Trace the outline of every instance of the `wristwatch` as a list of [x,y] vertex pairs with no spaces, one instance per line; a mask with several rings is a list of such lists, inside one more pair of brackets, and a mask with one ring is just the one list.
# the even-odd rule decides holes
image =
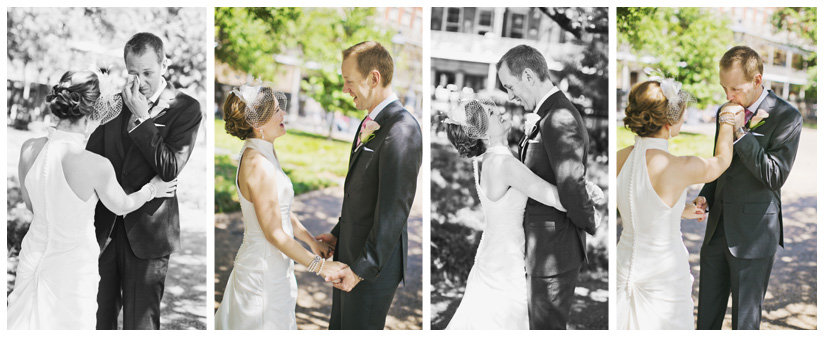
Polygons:
[[735,130],[735,136],[736,140],[740,139],[742,137],[749,132],[750,132],[750,129],[744,126],[741,127]]

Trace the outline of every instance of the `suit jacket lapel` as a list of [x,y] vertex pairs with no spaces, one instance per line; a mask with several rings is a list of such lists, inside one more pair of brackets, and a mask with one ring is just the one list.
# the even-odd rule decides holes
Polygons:
[[[398,101],[393,101],[384,108],[378,115],[375,121],[379,126],[383,126],[384,122],[389,120],[394,115],[397,113],[397,108],[400,108]],[[354,165],[357,161],[367,144],[374,143],[377,141],[378,136],[376,135],[373,139],[355,148],[350,159],[349,168],[346,180],[348,181]],[[353,143],[354,148],[356,143],[359,136],[361,127],[359,126],[358,130],[356,133],[355,139]],[[376,133],[380,133],[380,128]]]
[[361,122],[358,127],[356,132],[352,143],[350,159],[348,168],[351,169],[357,154],[362,147],[358,147],[358,141],[360,134],[361,128],[367,116],[365,116],[361,121]]
[[542,120],[544,120],[548,114],[549,108],[559,94],[561,94],[561,91],[558,91],[546,99],[538,109],[537,114],[540,118],[536,123],[534,130],[526,131],[524,136],[519,143],[519,155],[521,162],[525,162],[526,158],[526,151],[529,145],[528,139],[535,137],[535,135],[539,133],[539,126]]

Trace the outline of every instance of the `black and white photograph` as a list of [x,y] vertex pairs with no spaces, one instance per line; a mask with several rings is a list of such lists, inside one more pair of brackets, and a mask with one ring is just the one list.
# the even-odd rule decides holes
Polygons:
[[8,253],[7,264],[7,329],[206,329],[206,221],[209,211],[206,201],[206,145],[203,118],[206,96],[205,8],[93,8],[76,7],[70,8],[9,8],[7,12],[7,217]]
[[467,8],[432,8],[431,23],[431,248],[431,329],[608,329],[607,189],[608,181],[608,8]]

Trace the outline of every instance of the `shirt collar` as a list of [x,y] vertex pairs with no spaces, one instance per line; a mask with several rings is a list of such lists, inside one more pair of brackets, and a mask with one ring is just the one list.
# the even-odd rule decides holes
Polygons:
[[539,109],[548,98],[554,94],[559,91],[559,90],[557,86],[553,86],[550,91],[543,96],[538,102],[534,108],[533,113],[537,114]]
[[154,94],[149,98],[149,102],[153,103],[157,101],[164,89],[166,88],[167,84],[166,80],[162,77],[161,76],[161,80],[160,85]]
[[762,87],[763,89],[760,97],[750,106],[746,108],[753,113],[755,113],[762,102],[768,94],[768,90],[763,85]]
[[385,99],[374,108],[369,114],[370,119],[375,120],[379,113],[388,105],[392,102],[399,99],[398,98],[393,92],[392,94]]

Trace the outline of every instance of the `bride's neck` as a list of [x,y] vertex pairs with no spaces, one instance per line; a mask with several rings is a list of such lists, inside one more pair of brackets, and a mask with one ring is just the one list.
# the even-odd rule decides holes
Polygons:
[[73,122],[68,119],[64,119],[59,121],[55,127],[55,129],[68,132],[77,133],[85,133],[85,124],[79,120],[75,122]]
[[509,146],[506,138],[500,137],[496,138],[493,138],[489,140],[485,140],[485,146],[488,148],[496,146],[505,146],[505,147]]

